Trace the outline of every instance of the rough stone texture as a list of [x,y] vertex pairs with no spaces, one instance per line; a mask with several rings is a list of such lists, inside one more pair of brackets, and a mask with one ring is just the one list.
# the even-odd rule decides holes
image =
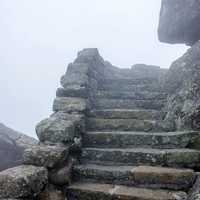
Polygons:
[[0,161],[1,159],[0,166],[0,171],[8,168],[16,166],[22,164],[22,157],[24,149],[37,144],[37,140],[34,139],[18,132],[11,129],[0,123]]
[[161,149],[164,148],[169,148],[167,149],[176,148],[185,148],[189,145],[194,147],[194,143],[193,146],[192,146],[191,142],[196,139],[195,134],[196,136],[196,133],[191,131],[185,132],[163,132],[159,133],[141,132],[124,132],[117,131],[113,132],[87,132],[85,135],[84,133],[83,142],[85,146],[93,147],[97,147],[104,148],[102,147],[117,148],[134,148],[138,147],[140,148],[144,147],[148,148],[148,147]]
[[198,41],[200,38],[200,29],[199,25],[200,21],[200,1],[198,0],[162,0],[162,5],[160,13],[160,21],[158,31],[159,40],[162,42],[171,43],[185,43],[189,45],[191,45]]
[[83,200],[101,200],[106,199],[110,200],[113,199],[118,200],[122,199],[131,200],[135,199],[140,200],[149,200],[147,199],[156,200],[174,200],[185,199],[187,198],[187,194],[183,192],[174,192],[166,190],[155,190],[139,188],[130,187],[122,186],[118,186],[106,184],[101,184],[81,183],[77,183],[68,188],[68,193],[69,199],[72,198]]
[[36,132],[41,142],[45,142],[46,141],[54,143],[60,143],[58,142],[64,143],[72,142],[75,135],[75,129],[74,125],[72,121],[62,120],[58,118],[54,117],[50,117],[41,121],[37,126],[36,128]]
[[170,168],[156,167],[144,166],[140,166],[135,168],[131,170],[131,175],[135,184],[137,184],[149,187],[164,188],[180,190],[181,189],[186,189],[191,187],[195,179],[195,174],[193,170],[183,170]]
[[199,118],[200,114],[200,73],[200,42],[197,42],[194,46],[189,49],[183,56],[174,62],[171,66],[169,71],[166,76],[165,87],[169,94],[168,102],[166,108],[167,114],[165,120],[174,125],[178,130],[189,129],[200,130],[200,122]]
[[72,174],[72,170],[74,162],[73,159],[69,159],[68,162],[66,162],[58,168],[56,169],[51,170],[49,173],[49,179],[51,183],[57,185],[61,186],[65,185],[65,186],[70,184],[71,182]]
[[63,112],[60,111],[52,115],[48,118],[41,121],[36,127],[36,132],[41,142],[45,142],[60,143],[65,143],[74,142],[74,138],[79,137],[81,137],[81,135],[85,130],[85,123],[84,116],[79,114],[70,114]]
[[159,167],[143,166],[136,167],[130,166],[109,166],[101,165],[87,164],[75,166],[74,171],[75,181],[83,181],[87,182],[92,181],[96,183],[102,183],[122,185],[134,186],[146,188],[153,188],[178,190],[182,190],[187,189],[191,187],[194,181],[196,176],[193,170],[180,169],[170,168]]
[[131,165],[135,166],[142,165],[149,165],[153,166],[157,165],[170,167],[191,168],[199,167],[200,165],[199,163],[200,159],[200,151],[193,150],[187,149],[163,149],[137,148],[132,148],[128,149],[122,148],[85,148],[84,147],[82,156],[84,164],[86,162],[90,163],[99,164],[105,163],[113,165],[113,164],[118,165]]
[[0,172],[0,198],[18,198],[29,197],[33,197],[39,194],[45,186],[47,184],[48,178],[47,170],[46,169],[42,167],[28,166],[22,166],[24,165],[12,168],[11,168],[4,171]]
[[43,145],[39,145],[28,149],[26,149],[23,156],[24,164],[39,166],[43,166],[49,168],[53,168],[67,160],[69,152],[69,148],[68,147],[54,146]]
[[53,109],[55,111],[61,111],[70,112],[68,113],[73,112],[83,112],[85,111],[87,106],[86,104],[87,104],[85,99],[81,98],[64,97],[58,97],[54,100]]
[[200,176],[198,173],[198,175],[195,182],[193,186],[190,190],[188,195],[188,199],[186,200],[199,200],[200,198]]
[[48,185],[48,187],[46,187],[46,188],[42,193],[41,192],[37,198],[37,200],[67,200],[64,192],[55,188],[56,187],[52,185]]

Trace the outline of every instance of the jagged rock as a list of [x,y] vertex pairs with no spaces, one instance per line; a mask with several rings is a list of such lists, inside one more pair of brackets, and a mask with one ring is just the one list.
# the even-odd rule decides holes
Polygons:
[[53,168],[67,160],[68,156],[69,150],[67,147],[55,146],[43,145],[39,145],[28,149],[26,149],[23,156],[24,160],[24,164],[39,166],[43,166],[49,168]]
[[87,106],[86,104],[86,100],[82,98],[63,97],[58,97],[54,100],[53,109],[55,111],[61,111],[70,112],[68,113],[73,112],[83,112],[85,111]]
[[177,129],[181,130],[186,129],[191,129],[200,130],[200,119],[199,121],[200,113],[200,55],[200,42],[197,42],[194,46],[189,49],[186,53],[172,64],[166,77],[165,83],[165,87],[169,95],[169,96],[166,108],[167,113],[165,121],[175,123]]
[[37,140],[34,139],[11,129],[0,123],[0,161],[1,159],[0,167],[0,171],[8,168],[16,166],[22,164],[22,157],[24,149],[37,144]]
[[59,190],[52,185],[49,185],[42,193],[41,192],[37,198],[39,200],[67,200],[63,191]]
[[162,5],[160,13],[160,19],[158,33],[159,39],[161,42],[172,43],[185,43],[189,45],[192,45],[200,39],[200,29],[199,25],[200,21],[200,1],[196,0],[162,0]]
[[0,172],[0,198],[21,198],[25,197],[26,198],[30,197],[30,198],[35,196],[39,194],[47,183],[48,179],[48,174],[46,169],[42,167],[28,166],[29,165],[25,166],[24,165],[12,168],[11,168],[4,171]]
[[75,114],[70,114],[63,112],[57,112],[49,117],[49,118],[42,120],[36,127],[36,132],[41,142],[63,143],[65,143],[74,142],[74,138],[76,137],[80,137],[81,132],[85,130],[85,125],[83,115]]

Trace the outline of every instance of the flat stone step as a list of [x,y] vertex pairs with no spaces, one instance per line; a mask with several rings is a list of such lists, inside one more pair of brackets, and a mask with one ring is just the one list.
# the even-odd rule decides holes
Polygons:
[[185,190],[190,188],[195,180],[196,176],[193,170],[158,167],[144,166],[135,167],[131,166],[106,166],[90,164],[82,165],[75,166],[73,171],[76,182],[80,179],[89,182],[94,182],[112,184],[124,185],[142,187],[151,188],[164,189],[181,190]]
[[138,109],[107,109],[103,110],[91,110],[88,114],[89,117],[103,118],[106,119],[138,119],[149,120],[162,119],[162,118],[164,114],[163,112],[156,110]]
[[188,195],[184,192],[177,192],[166,190],[156,190],[139,188],[123,186],[116,185],[110,184],[85,183],[84,183],[78,182],[79,183],[75,183],[67,189],[68,197],[68,199],[90,200],[112,200],[110,199],[117,200],[167,200],[186,199]]
[[93,102],[97,110],[98,109],[153,109],[158,110],[162,109],[165,104],[166,101],[164,100],[142,100],[124,99],[115,99],[101,98],[97,98],[93,100],[95,101]]
[[157,122],[154,120],[147,120],[129,119],[113,119],[95,118],[87,118],[86,122],[86,126],[89,131],[115,131],[113,130],[122,131],[143,131],[147,132],[152,131],[162,131],[162,128],[158,126]]
[[112,91],[108,90],[100,90],[98,91],[97,92],[96,97],[99,98],[117,99],[126,99],[143,100],[159,100],[165,99],[167,98],[167,94],[163,92],[158,92],[150,91],[152,92],[146,91],[140,91],[136,92],[132,91],[126,91],[116,90]]
[[83,148],[82,157],[82,162],[85,163],[95,164],[110,165],[128,165],[137,166],[141,165],[154,166],[179,167],[177,168],[195,168],[200,166],[200,151],[196,150],[188,149],[166,149],[160,150],[162,149],[140,148],[131,148],[127,149],[119,148]]
[[90,147],[111,148],[133,148],[140,147],[159,148],[157,149],[166,148],[170,149],[173,148],[184,148],[188,146],[189,145],[192,138],[195,134],[195,132],[163,132],[159,133],[143,132],[124,132],[117,131],[113,132],[88,132],[84,134],[83,141],[84,146]]
[[98,85],[98,89],[101,90],[118,91],[123,91],[136,92],[145,91],[154,92],[154,91],[158,92],[162,91],[162,90],[158,82],[158,80],[148,80],[142,79],[138,80],[126,79],[110,79],[105,80]]

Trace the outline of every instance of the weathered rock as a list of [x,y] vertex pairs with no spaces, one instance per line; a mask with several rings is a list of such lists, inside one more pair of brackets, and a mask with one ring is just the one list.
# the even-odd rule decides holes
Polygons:
[[189,192],[188,196],[188,200],[199,200],[200,196],[200,176],[198,175],[195,182],[193,186]]
[[22,164],[22,157],[24,149],[37,144],[37,140],[34,139],[18,132],[11,129],[2,124],[0,124],[0,161],[1,159],[0,167],[0,171],[12,167]]
[[39,194],[47,183],[48,179],[48,175],[46,169],[42,167],[28,166],[22,166],[24,165],[12,168],[11,168],[4,171],[0,172],[0,198],[18,198],[29,197],[33,197]]
[[63,111],[71,113],[72,112],[84,112],[86,110],[87,106],[86,100],[82,98],[63,97],[58,97],[54,100],[53,109],[55,111]]
[[42,193],[41,192],[37,198],[37,200],[67,200],[64,192],[60,190],[59,190],[52,185],[48,185],[48,187],[46,187],[46,188]]
[[[196,140],[197,137],[195,137],[196,134],[190,131],[184,132],[163,132],[159,133],[149,132],[135,132],[131,131],[127,132],[127,131],[123,132],[118,131],[112,132],[107,132],[103,131],[105,132],[88,132],[84,134],[83,139],[84,146],[106,148],[106,147],[113,148],[137,148],[135,147],[142,148],[149,148],[149,147],[153,148],[162,149],[166,148],[170,149],[175,148],[185,148],[189,146],[190,144],[190,147],[194,147],[193,140]],[[200,139],[200,137],[197,138]]]
[[113,165],[113,164],[118,165],[131,165],[135,166],[142,165],[146,165],[157,166],[157,165],[170,167],[191,168],[199,167],[200,157],[200,151],[188,149],[160,149],[140,148],[84,148],[82,156],[83,161],[94,164],[98,164],[105,163]]
[[183,199],[185,200],[187,198],[187,194],[184,192],[176,192],[165,190],[155,190],[140,188],[131,187],[123,186],[116,186],[112,184],[105,184],[85,183],[76,183],[68,188],[68,195],[69,199],[92,200],[100,200],[105,199],[112,200],[110,199],[120,200],[122,199],[131,200],[135,199],[140,200],[171,200],[176,200]]
[[26,149],[23,156],[24,164],[39,166],[43,166],[49,168],[53,168],[60,164],[61,164],[67,160],[69,151],[68,147],[55,146],[43,145],[39,145],[28,149]]
[[189,170],[183,169],[185,170],[177,169],[160,167],[140,166],[139,167],[133,168],[131,172],[131,176],[133,181],[136,185],[142,185],[146,187],[163,188],[173,189],[178,190],[183,189],[187,189],[191,187],[196,177],[194,172],[193,170]]
[[61,186],[65,185],[69,185],[71,183],[72,173],[73,161],[74,160],[70,159],[65,164],[60,167],[56,169],[51,170],[49,174],[49,179],[52,184]]
[[174,62],[171,66],[169,71],[166,76],[165,87],[169,94],[169,97],[166,108],[167,114],[165,120],[171,123],[175,123],[177,129],[181,130],[186,129],[191,129],[200,130],[200,123],[199,119],[200,113],[200,92],[199,94],[200,88],[200,42],[197,42],[194,46],[189,49],[183,56]]
[[69,88],[68,89],[60,88],[57,89],[56,94],[57,97],[74,97],[87,98],[88,94],[87,88],[78,86],[73,86]]
[[45,142],[60,143],[65,143],[74,142],[74,138],[76,137],[80,137],[81,135],[85,130],[85,123],[84,116],[79,114],[69,114],[61,111],[55,113],[48,118],[41,121],[36,127],[36,132],[41,142]]
[[200,38],[200,29],[199,25],[200,21],[200,2],[197,0],[162,0],[162,5],[160,13],[160,20],[158,32],[160,42],[173,43],[185,43],[189,45],[191,45],[198,41]]
[[74,125],[72,121],[64,120],[54,117],[50,117],[41,121],[36,127],[36,132],[41,142],[63,143],[67,143],[73,141],[73,139],[75,135],[75,129]]

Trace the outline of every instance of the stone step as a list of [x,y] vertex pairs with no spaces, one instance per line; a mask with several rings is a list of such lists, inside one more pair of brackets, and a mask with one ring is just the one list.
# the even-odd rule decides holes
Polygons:
[[137,80],[118,79],[112,79],[110,80],[105,80],[98,85],[98,89],[101,90],[118,91],[124,91],[135,92],[146,91],[153,92],[157,91],[158,92],[162,91],[162,89],[160,86],[160,85],[157,80],[148,80],[143,79]]
[[170,149],[173,148],[183,148],[187,147],[195,134],[195,132],[163,132],[159,133],[141,132],[121,132],[117,131],[115,132],[88,132],[84,135],[83,140],[84,147],[85,146],[89,147],[112,148],[133,148],[140,147],[159,148],[157,149],[166,148]]
[[124,99],[114,99],[102,98],[98,98],[93,100],[93,103],[97,110],[98,109],[153,109],[158,110],[162,109],[165,104],[166,101],[164,100],[142,100]]
[[124,185],[142,187],[151,188],[164,189],[181,190],[185,190],[189,189],[192,185],[195,179],[196,175],[193,170],[158,167],[144,166],[135,167],[131,166],[106,166],[90,164],[82,165],[75,166],[73,172],[75,181],[83,180],[87,182],[94,182],[112,184]]
[[87,130],[92,131],[115,131],[113,130],[122,131],[143,131],[147,132],[152,131],[162,131],[162,127],[159,127],[157,122],[154,120],[147,120],[129,119],[113,119],[95,118],[87,118],[86,120],[86,124]]
[[186,199],[188,195],[184,192],[178,192],[166,190],[164,190],[156,189],[158,190],[140,188],[130,187],[117,185],[109,184],[86,183],[85,183],[77,182],[70,186],[67,190],[68,195],[68,199],[89,200],[142,200],[167,200]]
[[162,118],[164,114],[163,112],[155,110],[151,110],[143,109],[138,110],[138,109],[133,110],[129,109],[106,109],[104,110],[91,110],[88,114],[89,117],[103,118],[106,119],[138,119],[149,120],[162,119]]
[[156,165],[170,167],[191,168],[196,168],[200,166],[200,151],[196,150],[188,149],[166,149],[160,150],[162,149],[140,148],[131,148],[127,149],[117,148],[83,148],[82,157],[82,162],[84,163],[108,165],[130,165],[137,166],[139,165],[158,166]]
[[157,92],[151,91],[153,92],[145,91],[139,91],[137,92],[129,91],[113,90],[115,91],[103,90],[99,90],[98,92],[97,90],[96,98],[100,98],[117,99],[126,99],[143,100],[154,100],[165,99],[167,98],[167,94],[162,92]]

